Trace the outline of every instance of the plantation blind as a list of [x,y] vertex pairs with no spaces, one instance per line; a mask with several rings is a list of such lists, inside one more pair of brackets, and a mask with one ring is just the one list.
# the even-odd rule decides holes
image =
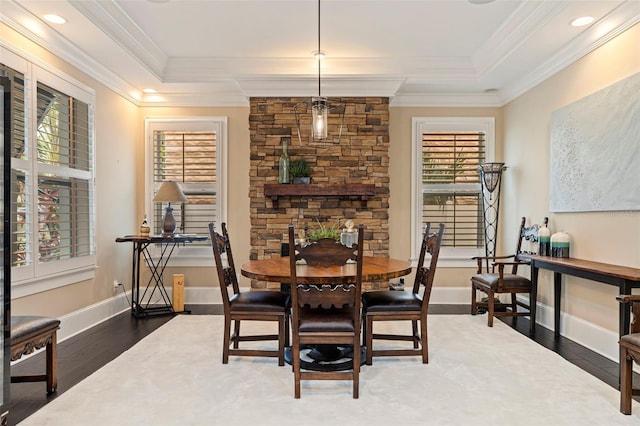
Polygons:
[[93,232],[93,223],[91,215],[92,182],[92,148],[89,126],[89,105],[39,82],[37,86],[37,147],[38,223],[39,257],[40,262],[73,258],[92,254],[93,248],[91,241]]
[[[11,248],[11,266],[20,266],[25,265],[30,261],[29,244],[27,237],[31,216],[27,210],[26,199],[26,193],[30,192],[31,183],[26,181],[27,169],[12,167],[11,172]],[[11,83],[11,101],[10,105],[11,135],[11,157],[21,160],[25,160],[25,87],[23,74],[5,65],[0,64],[0,74],[10,79]]]
[[427,222],[445,223],[446,231],[443,238],[443,247],[465,247],[474,248],[483,246],[483,231],[481,190],[477,165],[485,161],[485,132],[424,132],[422,136],[422,212],[423,224]]
[[[153,142],[153,177],[155,191],[165,180],[173,180],[179,184],[189,201],[178,206],[174,204],[174,214],[178,227],[177,232],[185,234],[208,234],[208,223],[213,221],[216,216],[217,200],[217,143],[215,131],[192,131],[154,130],[152,134]],[[157,203],[154,208],[155,233],[161,233],[161,225],[166,203]],[[207,245],[207,241],[193,244]]]

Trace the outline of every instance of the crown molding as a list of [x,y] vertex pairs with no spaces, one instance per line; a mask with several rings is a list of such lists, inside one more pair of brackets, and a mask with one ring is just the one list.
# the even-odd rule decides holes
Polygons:
[[133,58],[158,79],[162,81],[162,74],[168,59],[164,53],[122,10],[113,0],[106,1],[86,0],[69,0],[69,3],[94,24],[105,34],[128,53]]
[[632,0],[622,4],[608,15],[585,31],[553,55],[549,60],[522,77],[512,85],[506,86],[500,91],[503,105],[508,103],[580,59],[616,37],[640,21],[640,2]]
[[390,99],[390,107],[501,107],[503,104],[497,93],[467,93],[463,94],[453,93],[400,93]]
[[[132,86],[91,57],[87,55],[75,45],[55,31],[52,30],[37,17],[31,14],[13,1],[3,1],[0,11],[0,20],[12,29],[34,43],[48,50],[55,55],[115,92],[129,101],[137,105],[138,101],[130,94],[138,90]],[[41,24],[43,33],[40,35],[29,29],[19,21],[19,17],[29,15],[29,18]],[[22,56],[26,56],[20,47],[5,43],[6,46],[17,52]],[[27,55],[31,62],[41,62],[35,58]]]
[[[389,97],[394,96],[404,81],[403,78],[380,77],[365,75],[336,76],[332,75],[321,79],[321,94],[328,97],[363,96]],[[263,76],[256,77],[252,76],[247,78],[240,77],[236,79],[243,93],[248,97],[276,97],[281,96],[292,97],[317,95],[318,89],[318,78],[310,76],[293,76],[289,77]]]
[[160,101],[152,101],[145,98],[136,102],[136,105],[143,107],[160,107],[164,106],[171,107],[249,107],[249,98],[239,93],[201,93],[162,94]]
[[519,48],[525,41],[535,34],[551,19],[566,7],[566,3],[554,2],[536,2],[526,1],[514,13],[487,41],[472,57],[472,61],[475,67],[477,78],[480,80],[494,70]]
[[[172,57],[168,61],[164,70],[162,80],[167,83],[198,82],[210,82],[226,78],[258,78],[276,76],[287,78],[302,77],[317,78],[317,64],[315,60],[307,58],[292,58],[230,57],[208,58]],[[456,81],[461,80],[476,81],[476,72],[471,61],[465,58],[449,57],[445,58],[439,57],[382,58],[372,57],[368,58],[333,58],[326,60],[322,68],[322,77],[363,76],[374,78],[378,75],[406,75],[412,78],[420,78],[435,81]],[[376,74],[371,75],[371,70],[375,70]],[[261,70],[258,75],[254,70]]]

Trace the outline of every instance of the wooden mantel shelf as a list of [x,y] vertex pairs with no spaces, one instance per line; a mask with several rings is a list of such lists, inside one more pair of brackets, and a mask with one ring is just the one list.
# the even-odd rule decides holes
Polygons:
[[278,198],[283,196],[306,197],[319,197],[328,196],[347,197],[359,197],[363,206],[366,206],[367,198],[376,195],[375,184],[264,184],[264,194],[272,199],[274,208],[277,208]]

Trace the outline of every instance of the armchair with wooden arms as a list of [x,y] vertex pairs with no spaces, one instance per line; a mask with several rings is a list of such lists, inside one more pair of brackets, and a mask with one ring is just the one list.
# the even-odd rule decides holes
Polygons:
[[[503,256],[481,256],[473,257],[477,262],[477,273],[471,277],[472,288],[471,315],[477,315],[479,306],[486,306],[488,314],[488,326],[492,328],[494,316],[531,316],[531,305],[537,302],[532,299],[532,284],[531,279],[517,274],[519,265],[526,265],[530,262],[520,259],[519,255],[526,252],[522,250],[523,241],[527,240],[533,243],[538,243],[538,225],[533,225],[525,228],[526,217],[522,217],[520,224],[515,254]],[[495,303],[495,295],[504,293],[511,293],[511,304]],[[529,304],[519,301],[516,296],[519,293],[529,293]],[[486,303],[477,301],[477,290],[488,295]],[[507,308],[500,312],[496,311],[496,306]],[[517,306],[525,307],[526,311],[518,311]],[[544,218],[544,224],[548,224],[548,218]],[[505,271],[505,267],[511,266],[510,270]]]
[[624,335],[619,339],[620,355],[620,409],[621,413],[629,415],[632,413],[632,395],[640,395],[640,389],[633,389],[633,362],[640,364],[640,295],[618,295],[617,300],[622,303],[631,303],[632,320],[629,334]]

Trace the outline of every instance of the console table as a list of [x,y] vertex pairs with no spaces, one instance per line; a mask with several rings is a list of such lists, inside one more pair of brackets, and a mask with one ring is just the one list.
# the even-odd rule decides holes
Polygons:
[[[116,242],[129,242],[133,243],[132,264],[132,293],[131,306],[132,314],[137,318],[155,315],[163,315],[176,313],[173,308],[167,291],[164,286],[163,273],[177,245],[197,241],[207,240],[208,236],[175,234],[170,236],[157,235],[153,236],[139,236],[133,235],[116,238]],[[142,296],[140,292],[140,274],[141,256],[143,257],[150,271],[151,275]],[[152,243],[160,247],[159,255],[155,260],[149,248]],[[156,303],[152,300],[154,296],[160,298]]]
[[[570,275],[619,287],[619,294],[631,294],[632,288],[640,288],[640,269],[573,258],[560,258],[526,254],[520,254],[519,258],[531,261],[531,280],[533,287],[537,288],[539,268],[554,271],[554,335],[560,335],[560,323],[562,274]],[[619,335],[629,334],[630,325],[630,304],[620,303],[619,310]]]

